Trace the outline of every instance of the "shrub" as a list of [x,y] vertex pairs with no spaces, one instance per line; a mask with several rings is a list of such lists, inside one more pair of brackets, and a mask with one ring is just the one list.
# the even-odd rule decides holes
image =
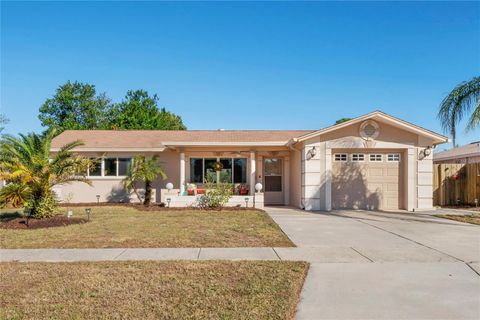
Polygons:
[[23,207],[25,203],[30,196],[30,191],[27,185],[19,182],[11,183],[4,186],[0,191],[0,207],[11,206],[17,208]]
[[55,211],[57,207],[57,201],[53,192],[49,192],[48,194],[41,196],[32,196],[26,201],[25,205],[25,209],[31,212],[35,212],[34,217],[40,219],[51,217]]
[[233,193],[231,184],[225,183],[205,183],[206,190],[205,194],[201,195],[198,200],[198,206],[204,209],[216,209],[224,207],[231,197]]

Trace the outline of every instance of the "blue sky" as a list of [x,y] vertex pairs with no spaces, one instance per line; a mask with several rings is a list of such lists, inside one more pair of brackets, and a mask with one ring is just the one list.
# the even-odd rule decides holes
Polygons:
[[[75,80],[95,84],[98,91],[105,92],[115,101],[121,101],[127,90],[142,88],[159,95],[161,105],[182,116],[188,129],[317,129],[331,124],[340,117],[353,117],[378,109],[433,130],[441,131],[436,115],[441,99],[458,83],[480,74],[480,3],[427,2],[393,3],[389,2],[349,3],[276,2],[248,3],[73,2],[1,2],[1,111],[11,120],[5,131],[12,133],[42,130],[38,117],[38,108],[64,81]],[[458,143],[466,143],[480,138],[480,129],[467,135],[460,129]]]

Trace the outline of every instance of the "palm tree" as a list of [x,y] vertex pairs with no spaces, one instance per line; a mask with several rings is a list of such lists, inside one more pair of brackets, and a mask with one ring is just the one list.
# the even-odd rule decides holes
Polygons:
[[[41,135],[33,133],[16,137],[9,135],[4,136],[0,142],[0,178],[14,185],[2,191],[1,199],[5,200],[12,199],[17,199],[17,205],[24,201],[25,208],[30,210],[31,217],[42,218],[53,216],[57,201],[52,188],[57,185],[75,181],[80,181],[90,184],[86,177],[87,168],[93,162],[82,156],[76,155],[72,152],[74,148],[84,144],[78,140],[62,146],[56,154],[51,154],[50,149],[52,140],[55,135],[54,130]],[[11,190],[11,194],[9,195],[7,190]],[[21,196],[24,200],[18,200]]]
[[443,129],[450,134],[451,134],[452,138],[453,147],[455,147],[456,133],[456,126],[473,108],[473,111],[467,123],[466,131],[470,131],[480,125],[480,77],[475,77],[469,81],[463,82],[456,86],[442,102],[440,106],[440,110],[437,117],[440,119]]
[[152,184],[159,176],[163,179],[168,178],[161,166],[158,156],[154,156],[149,158],[141,155],[137,155],[133,160],[130,166],[130,169],[124,181],[124,187],[129,191],[133,190],[136,195],[141,202],[142,198],[138,192],[137,187],[138,183],[145,183],[145,193],[143,203],[145,205],[149,205],[151,201],[152,191]]

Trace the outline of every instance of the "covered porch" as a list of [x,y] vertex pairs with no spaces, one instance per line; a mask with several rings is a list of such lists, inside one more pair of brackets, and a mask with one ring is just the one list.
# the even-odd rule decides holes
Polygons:
[[172,181],[173,186],[170,190],[166,188],[161,189],[160,201],[172,207],[194,206],[198,197],[205,193],[207,183],[224,183],[231,184],[233,196],[226,206],[247,207],[254,207],[261,208],[265,205],[290,205],[290,151],[282,146],[237,146],[233,147],[223,146],[208,147],[204,146],[176,146],[169,145],[169,150],[178,152],[179,181],[177,185]]

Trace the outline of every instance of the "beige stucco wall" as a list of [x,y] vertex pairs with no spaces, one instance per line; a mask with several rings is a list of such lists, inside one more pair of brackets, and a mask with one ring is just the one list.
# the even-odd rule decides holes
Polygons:
[[[421,151],[426,147],[432,145],[432,140],[375,119],[380,127],[380,134],[374,141],[372,145],[366,145],[364,140],[359,136],[360,122],[307,140],[301,144],[302,152],[301,178],[302,184],[302,206],[307,210],[330,210],[331,206],[332,154],[337,150],[363,150],[370,152],[377,150],[384,152],[390,151],[400,153],[403,159],[400,171],[400,208],[409,210],[432,209],[432,155],[421,157]],[[315,146],[317,153],[313,158],[308,159],[308,153]]]
[[[310,139],[293,145],[294,150],[284,147],[264,148],[228,148],[218,147],[214,153],[211,148],[190,148],[186,150],[169,150],[158,153],[168,178],[164,180],[160,179],[154,182],[155,196],[155,201],[162,202],[160,189],[164,189],[167,182],[172,182],[175,189],[180,189],[180,152],[185,152],[185,174],[187,182],[189,178],[189,157],[232,157],[241,156],[249,159],[254,150],[256,163],[255,181],[264,183],[263,170],[263,157],[280,157],[284,159],[284,197],[285,203],[308,210],[331,210],[332,154],[335,150],[364,150],[373,151],[377,150],[398,152],[402,155],[400,195],[401,207],[409,210],[426,209],[432,208],[432,155],[422,158],[421,153],[426,146],[433,145],[431,140],[392,125],[376,120],[380,127],[380,133],[372,145],[367,146],[363,139],[359,137],[359,128],[361,124],[354,124]],[[90,202],[96,202],[96,195],[100,195],[100,202],[113,201],[137,201],[136,197],[131,194],[126,194],[122,185],[122,177],[91,177],[92,186],[78,182],[56,187],[61,199],[65,200],[72,194],[71,202],[81,203]],[[136,154],[124,153],[84,153],[92,157],[130,157]],[[309,153],[315,147],[316,152],[312,158]],[[250,161],[247,161],[247,171],[250,172]],[[150,157],[155,153],[141,153]]]
[[290,176],[289,185],[287,185],[288,191],[290,195],[289,200],[291,206],[301,207],[302,194],[301,189],[302,191],[302,169],[301,165],[302,161],[301,156],[301,150],[295,150],[290,150]]
[[[123,187],[123,177],[90,177],[91,185],[80,182],[74,182],[67,184],[56,186],[55,190],[62,201],[67,201],[69,198],[71,203],[88,203],[97,202],[96,196],[100,195],[99,202],[138,202],[137,197],[132,193],[128,194]],[[153,183],[155,195],[155,201],[160,203],[160,189],[165,188],[166,182],[172,182],[176,188],[179,184],[179,154],[173,151],[166,151],[158,153],[141,153],[147,156],[159,155],[162,166],[168,177],[166,180],[158,179]],[[139,153],[110,153],[84,153],[85,156],[94,157],[132,157]]]

